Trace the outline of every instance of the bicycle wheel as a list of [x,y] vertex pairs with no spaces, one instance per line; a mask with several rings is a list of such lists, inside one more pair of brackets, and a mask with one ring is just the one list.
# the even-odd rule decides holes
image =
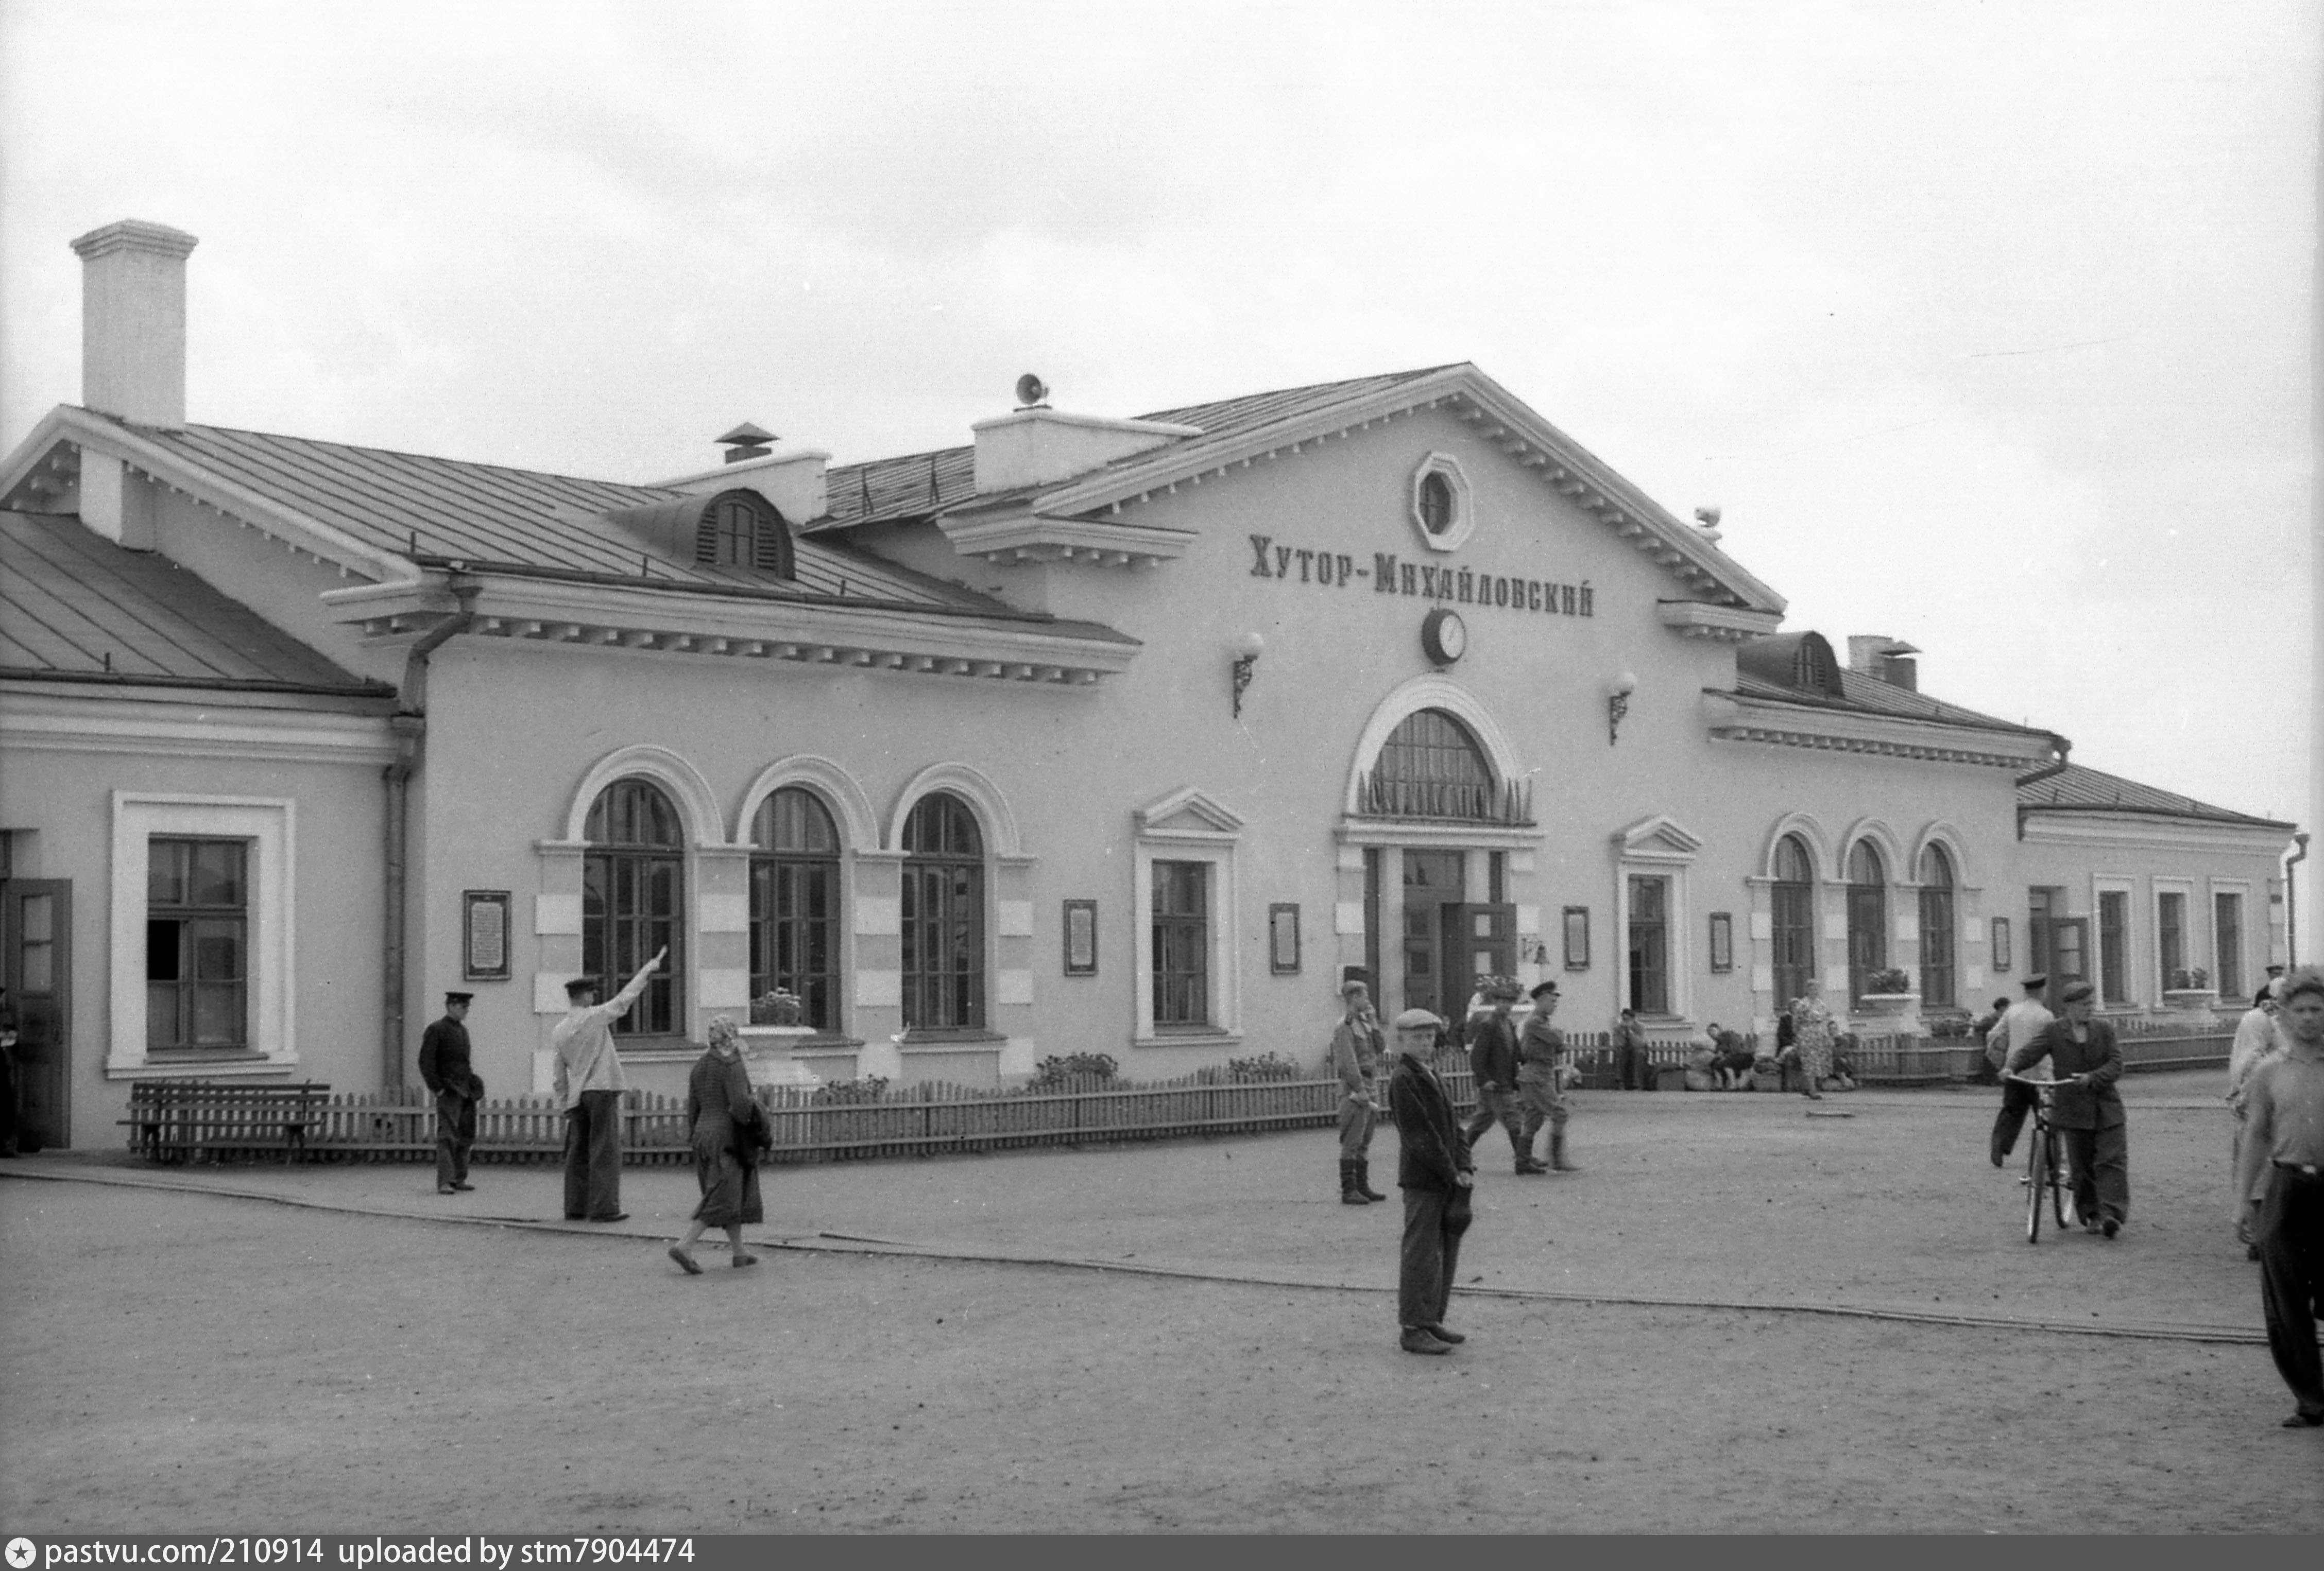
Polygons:
[[2070,1220],[2080,1220],[2073,1200],[2073,1195],[2068,1174],[2065,1153],[2061,1148],[2062,1144],[2053,1134],[2052,1137],[2052,1159],[2050,1178],[2050,1185],[2052,1200],[2052,1214],[2061,1231],[2067,1227]]
[[2027,1208],[2026,1235],[2028,1245],[2038,1244],[2042,1223],[2045,1190],[2054,1190],[2054,1176],[2052,1169],[2048,1133],[2037,1121],[2029,1139],[2026,1181]]

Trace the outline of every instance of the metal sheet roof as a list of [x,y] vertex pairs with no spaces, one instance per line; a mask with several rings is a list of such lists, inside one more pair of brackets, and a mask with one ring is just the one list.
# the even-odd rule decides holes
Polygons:
[[380,695],[392,690],[351,675],[180,566],[156,554],[124,550],[68,517],[0,512],[0,675],[140,680],[242,688],[254,687]]
[[1925,694],[1898,687],[1878,678],[1841,668],[1837,672],[1844,697],[1836,701],[1818,690],[1804,689],[1738,672],[1735,691],[1741,696],[1774,699],[1818,707],[2021,734],[2049,735],[2044,729],[2023,725],[1930,697]]
[[2237,813],[2084,766],[2070,765],[2063,772],[2017,787],[2020,806],[2035,811],[2116,813],[2169,817],[2292,831],[2292,823]]
[[[649,554],[635,537],[604,516],[608,511],[683,499],[692,493],[668,487],[633,485],[218,427],[189,426],[175,431],[137,427],[137,433],[211,472],[383,551],[402,556],[564,569],[649,580],[766,586],[770,574]],[[798,590],[812,594],[844,595],[1005,613],[1010,609],[991,598],[881,560],[842,541],[801,539],[795,529]]]
[[[973,483],[973,446],[964,446],[831,468],[827,475],[829,503],[827,517],[814,526],[817,534],[862,524],[921,518],[979,500]],[[1450,369],[1447,365],[1419,369],[1252,394],[1148,413],[1136,418],[1198,427],[1209,440],[1298,418]]]

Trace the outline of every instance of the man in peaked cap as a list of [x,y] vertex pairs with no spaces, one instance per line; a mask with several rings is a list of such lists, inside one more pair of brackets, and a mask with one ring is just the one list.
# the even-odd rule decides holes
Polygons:
[[1414,1008],[1400,1014],[1394,1021],[1397,1059],[1389,1087],[1389,1106],[1399,1136],[1398,1181],[1406,1205],[1399,1267],[1398,1308],[1403,1350],[1417,1354],[1443,1355],[1466,1337],[1443,1326],[1462,1238],[1471,1220],[1472,1162],[1444,1089],[1428,1064],[1442,1022],[1427,1010]]
[[[2023,979],[2024,997],[2006,1011],[1988,1036],[1987,1057],[1997,1070],[2005,1067],[2013,1053],[2028,1046],[2055,1018],[2041,999],[2049,981],[2045,973],[2036,973]],[[1988,1154],[1995,1168],[2006,1165],[2027,1115],[2036,1104],[2039,1096],[2031,1088],[2004,1079],[2002,1105],[1992,1129]]]
[[1545,1124],[1550,1130],[1548,1168],[1559,1171],[1579,1171],[1567,1156],[1566,1134],[1570,1107],[1562,1079],[1565,1065],[1565,1041],[1552,1022],[1560,997],[1557,983],[1545,979],[1529,991],[1533,1006],[1519,1032],[1519,1065],[1517,1076],[1517,1095],[1523,1116],[1524,1156],[1535,1171],[1543,1171],[1542,1164],[1532,1157],[1533,1141]]
[[1351,978],[1342,984],[1343,1017],[1335,1029],[1330,1050],[1330,1067],[1344,1088],[1339,1117],[1341,1198],[1343,1204],[1358,1205],[1386,1200],[1386,1195],[1370,1189],[1367,1155],[1378,1118],[1378,1080],[1387,1048],[1364,981]]
[[477,1112],[484,1084],[472,1070],[470,1037],[464,1023],[474,996],[466,991],[450,991],[445,995],[445,1016],[427,1026],[419,1055],[419,1071],[429,1090],[435,1095],[437,1113],[437,1186],[439,1195],[468,1191],[475,1187],[467,1181],[469,1158],[476,1135]]

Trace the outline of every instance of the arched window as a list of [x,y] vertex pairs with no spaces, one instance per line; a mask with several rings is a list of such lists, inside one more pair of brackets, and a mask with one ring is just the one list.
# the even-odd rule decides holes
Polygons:
[[1382,746],[1374,766],[1360,780],[1359,811],[1378,816],[1509,823],[1529,822],[1529,804],[1523,791],[1499,786],[1483,749],[1461,721],[1439,709],[1417,710],[1398,725]]
[[617,1036],[678,1035],[683,1030],[680,986],[684,893],[684,839],[678,813],[663,792],[648,780],[632,777],[615,781],[598,795],[586,820],[583,901],[583,971],[598,981],[601,999],[612,997],[658,949],[669,950],[665,964],[628,1014],[613,1025]]
[[1860,998],[1868,989],[1868,977],[1886,966],[1886,932],[1885,869],[1878,850],[1868,841],[1858,841],[1850,850],[1848,859],[1847,920],[1850,998]]
[[1778,842],[1774,860],[1775,881],[1771,890],[1772,966],[1777,1012],[1786,1010],[1794,1001],[1809,994],[1815,975],[1813,909],[1814,880],[1812,862],[1805,844],[1795,835],[1786,835]]
[[828,810],[811,792],[796,786],[772,792],[761,804],[753,819],[750,883],[751,994],[755,998],[778,988],[797,995],[803,1006],[802,1023],[830,1033],[839,1029],[840,932],[838,923],[840,874],[838,837]]
[[1923,1006],[1952,1006],[1957,1001],[1955,973],[1955,875],[1950,859],[1941,846],[1931,843],[1923,853],[1920,865],[1919,916],[1921,955],[1920,976],[1922,1000]]
[[981,1029],[985,1025],[984,952],[984,871],[982,838],[973,812],[961,798],[941,791],[924,797],[913,808],[905,823],[902,894],[902,1009],[906,1030]]

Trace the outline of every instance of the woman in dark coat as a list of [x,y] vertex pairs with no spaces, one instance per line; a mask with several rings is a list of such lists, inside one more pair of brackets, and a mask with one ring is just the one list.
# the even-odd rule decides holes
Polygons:
[[742,1226],[764,1221],[755,1159],[770,1140],[764,1116],[753,1097],[741,1054],[739,1034],[732,1021],[722,1016],[710,1023],[711,1047],[696,1062],[690,1072],[687,1107],[701,1199],[685,1236],[668,1253],[689,1275],[701,1272],[690,1249],[712,1226],[724,1228],[729,1237],[733,1267],[755,1266],[758,1259],[744,1249]]

